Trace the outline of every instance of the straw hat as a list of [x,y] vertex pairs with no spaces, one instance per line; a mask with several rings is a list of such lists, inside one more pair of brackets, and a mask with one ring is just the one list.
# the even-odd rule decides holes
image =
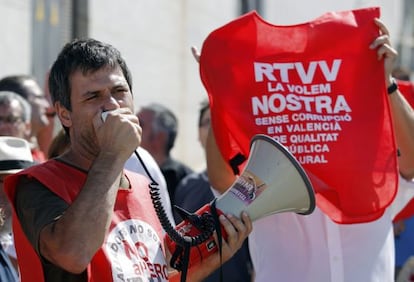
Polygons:
[[11,174],[16,173],[34,164],[29,143],[24,139],[8,136],[0,136],[0,174]]

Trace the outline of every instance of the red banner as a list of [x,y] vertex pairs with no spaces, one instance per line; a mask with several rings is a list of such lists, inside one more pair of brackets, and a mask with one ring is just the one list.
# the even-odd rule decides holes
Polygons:
[[[379,17],[379,7],[358,10],[327,13],[310,22],[291,26],[277,26],[266,22],[255,12],[248,13],[212,32],[203,43],[200,59],[200,70],[201,78],[209,96],[212,116],[212,125],[218,145],[224,158],[234,166],[240,156],[248,157],[251,136],[259,133],[266,134],[276,139],[292,153],[302,165],[310,178],[316,192],[317,205],[337,223],[367,222],[379,218],[395,196],[398,179],[396,149],[385,86],[383,62],[377,60],[376,50],[369,49],[369,44],[380,34],[373,20]],[[239,163],[240,171],[245,164]]]

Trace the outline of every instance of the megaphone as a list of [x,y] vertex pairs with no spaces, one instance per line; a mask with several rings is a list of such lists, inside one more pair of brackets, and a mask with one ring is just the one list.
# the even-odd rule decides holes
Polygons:
[[247,212],[253,221],[260,218],[274,213],[287,212],[293,212],[304,215],[309,214],[315,209],[315,201],[314,192],[310,181],[304,170],[292,154],[286,148],[276,141],[268,136],[264,135],[255,135],[252,139],[250,152],[247,164],[242,173],[233,184],[230,189],[217,199],[216,205],[218,209],[225,213],[230,213],[236,215],[240,215],[243,210]]
[[[315,199],[313,187],[306,173],[294,156],[282,145],[267,135],[259,134],[252,137],[250,151],[245,168],[229,189],[217,199],[198,210],[195,215],[202,216],[212,214],[212,202],[220,215],[229,213],[238,216],[245,210],[253,221],[274,213],[293,212],[304,215],[312,213],[315,207]],[[211,236],[199,245],[191,248],[189,257],[188,268],[202,260],[218,250],[214,238]],[[199,224],[199,220],[194,219],[194,213],[174,228],[184,236],[196,236],[203,232],[202,224]],[[177,258],[177,248],[182,249],[167,235],[167,246],[171,253]],[[175,262],[171,262],[172,266],[179,269],[180,259]],[[221,227],[222,236],[226,239],[226,234]]]

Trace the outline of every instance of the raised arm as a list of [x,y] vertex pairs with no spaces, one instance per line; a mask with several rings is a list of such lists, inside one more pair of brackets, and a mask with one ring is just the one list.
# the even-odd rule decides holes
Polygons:
[[[400,173],[404,178],[409,179],[414,178],[414,112],[412,108],[398,89],[396,89],[388,95],[389,99],[397,145],[399,149],[400,155],[398,159],[399,163],[399,169]],[[391,46],[389,32],[383,22],[376,18],[375,21],[380,30],[380,36],[375,39],[369,48],[377,49],[378,59],[380,60],[384,59],[384,65],[386,86],[389,90],[390,87],[395,81],[392,77],[391,73],[397,57],[398,55],[396,50]]]
[[[102,245],[109,229],[113,213],[115,200],[119,189],[122,185],[121,180],[124,164],[135,148],[139,145],[141,133],[138,120],[134,114],[125,110],[122,116],[109,117],[103,125],[99,115],[95,116],[94,123],[99,141],[100,151],[89,168],[86,180],[79,195],[61,216],[54,222],[45,226],[40,233],[39,244],[40,253],[50,262],[72,273],[80,273],[84,271],[98,250]],[[65,158],[65,162],[71,162],[75,148],[72,146]]]
[[224,159],[219,149],[215,139],[214,133],[211,126],[208,133],[206,148],[207,172],[210,183],[212,187],[221,193],[223,193],[232,185],[236,178],[230,166]]

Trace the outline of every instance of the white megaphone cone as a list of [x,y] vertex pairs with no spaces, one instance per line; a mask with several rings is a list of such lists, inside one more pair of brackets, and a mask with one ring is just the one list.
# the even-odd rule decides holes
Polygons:
[[183,246],[177,246],[177,242],[172,239],[169,233],[166,238],[167,246],[174,258],[170,263],[175,268],[180,269],[182,261],[189,261],[189,266],[196,264],[201,260],[219,250],[212,235],[212,230],[208,231],[206,226],[211,226],[211,218],[215,218],[216,232],[221,231],[223,238],[227,237],[224,228],[220,227],[217,218],[219,214],[228,213],[240,216],[242,211],[247,211],[252,221],[274,213],[291,212],[305,215],[313,212],[315,205],[315,196],[310,180],[299,163],[284,146],[266,135],[256,135],[252,138],[250,152],[246,166],[241,174],[228,190],[221,196],[192,214],[180,209],[180,213],[185,218],[175,229],[190,243],[201,241],[192,246],[187,259],[185,254]]
[[260,218],[273,213],[288,212],[293,212],[301,214],[310,214],[315,209],[315,200],[313,188],[305,172],[301,166],[291,153],[282,145],[273,139],[265,135],[255,135],[251,142],[251,147],[249,156],[246,166],[241,174],[229,189],[220,197],[216,201],[216,207],[223,212],[238,215],[243,211],[247,212],[252,220]]

